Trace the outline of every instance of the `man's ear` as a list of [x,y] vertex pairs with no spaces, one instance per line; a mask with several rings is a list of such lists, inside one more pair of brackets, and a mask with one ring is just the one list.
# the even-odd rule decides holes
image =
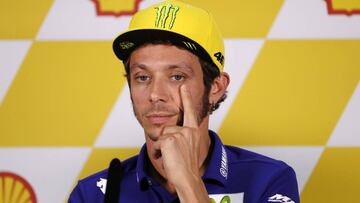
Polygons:
[[220,72],[220,76],[216,77],[213,82],[211,86],[211,89],[209,93],[209,100],[210,104],[213,103],[217,103],[220,98],[224,95],[228,86],[230,82],[230,77],[226,72],[222,72],[221,74]]

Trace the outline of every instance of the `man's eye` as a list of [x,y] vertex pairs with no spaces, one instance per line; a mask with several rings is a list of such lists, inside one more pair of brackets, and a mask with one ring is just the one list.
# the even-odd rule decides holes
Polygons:
[[180,81],[184,79],[185,77],[181,75],[173,75],[172,78],[173,80]]
[[139,75],[141,76],[137,76],[136,79],[136,80],[141,81],[147,81],[149,78],[149,76],[143,75]]

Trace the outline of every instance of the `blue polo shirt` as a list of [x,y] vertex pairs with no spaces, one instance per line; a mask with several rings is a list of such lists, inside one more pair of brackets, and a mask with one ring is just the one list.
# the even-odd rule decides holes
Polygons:
[[[217,134],[213,131],[209,131],[212,142],[207,168],[202,178],[212,202],[221,203],[266,203],[270,202],[291,203],[299,203],[299,195],[295,172],[290,166],[281,161],[272,159],[259,154],[235,147],[223,145]],[[137,155],[122,162],[122,179],[120,189],[120,203],[164,203],[179,202],[177,196],[170,193],[146,173],[146,165],[150,163],[147,155],[146,144]],[[107,179],[107,174],[108,170],[104,170],[81,180],[80,180],[72,192],[69,198],[69,203],[98,203],[103,202]]]

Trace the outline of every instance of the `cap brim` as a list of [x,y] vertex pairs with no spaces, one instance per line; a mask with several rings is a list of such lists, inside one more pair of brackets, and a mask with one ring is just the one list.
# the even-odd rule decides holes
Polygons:
[[203,47],[194,41],[180,34],[164,30],[150,29],[142,29],[140,30],[134,30],[126,32],[120,35],[114,40],[113,45],[113,50],[115,54],[120,60],[124,61],[128,58],[132,51],[133,51],[140,46],[146,43],[167,42],[169,42],[174,45],[182,47],[188,50],[199,57],[208,62],[213,63],[210,57]]

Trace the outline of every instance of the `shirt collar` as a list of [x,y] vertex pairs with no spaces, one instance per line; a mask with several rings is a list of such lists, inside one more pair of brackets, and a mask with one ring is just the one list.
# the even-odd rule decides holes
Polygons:
[[147,156],[147,150],[146,145],[145,143],[142,147],[138,156],[136,167],[136,179],[142,191],[148,188],[152,183],[150,182],[151,180],[149,176],[147,175],[145,165],[147,162],[148,157]]
[[[224,185],[226,184],[227,180],[229,167],[228,166],[228,156],[226,150],[219,137],[215,132],[209,130],[209,135],[211,139],[212,144],[212,148],[208,155],[208,165],[206,170],[202,178],[205,180],[209,179],[214,180]],[[146,188],[150,184],[152,179],[148,175],[145,168],[145,164],[149,162],[147,160],[148,158],[146,145],[145,143],[142,147],[140,152],[138,156],[136,168],[136,175],[137,181],[142,189]]]
[[204,180],[209,179],[214,180],[221,183],[222,185],[226,185],[229,170],[228,161],[228,155],[226,151],[226,149],[222,143],[218,135],[214,132],[210,130],[209,131],[209,135],[213,144],[212,150],[208,152],[211,153],[207,156],[210,156],[209,159],[207,167],[205,173],[203,177]]

